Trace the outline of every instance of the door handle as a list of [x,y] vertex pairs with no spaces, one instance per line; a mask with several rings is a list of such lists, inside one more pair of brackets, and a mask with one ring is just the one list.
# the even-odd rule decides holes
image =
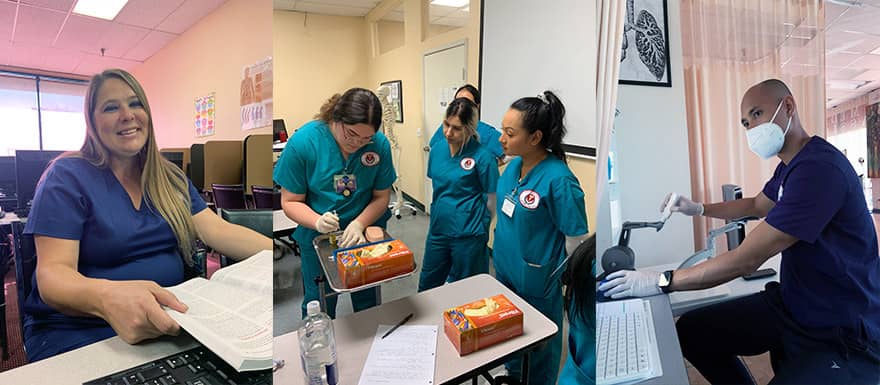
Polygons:
[[428,146],[424,146],[423,149],[424,152],[430,152],[430,147]]

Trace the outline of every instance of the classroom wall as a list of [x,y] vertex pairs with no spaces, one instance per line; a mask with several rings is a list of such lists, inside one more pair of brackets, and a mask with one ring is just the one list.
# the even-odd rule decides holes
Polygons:
[[[247,135],[271,133],[271,126],[245,131],[241,130],[239,108],[242,68],[272,56],[272,2],[268,0],[229,0],[132,71],[145,88],[151,107],[159,147],[188,147],[194,143],[203,143],[210,140],[243,140]],[[196,137],[193,119],[195,112],[193,104],[195,98],[208,95],[212,92],[216,93],[215,135],[205,137]]]
[[[667,193],[672,192],[690,196],[690,172],[683,71],[683,65],[680,22],[680,0],[668,0],[668,23],[670,42],[671,88],[627,85],[620,85],[618,95],[619,116],[615,121],[617,152],[616,164],[619,178],[618,189],[622,221],[657,221],[660,216],[659,206]],[[631,234],[630,247],[635,251],[637,268],[681,261],[693,253],[693,222],[691,218],[674,214],[659,233],[651,229],[635,229]],[[610,234],[611,228],[606,215],[602,216],[598,231]],[[609,245],[600,243],[600,254]],[[615,245],[618,234],[611,235]]]
[[274,91],[274,119],[285,119],[289,134],[312,119],[326,100],[335,93],[340,93],[354,86],[371,88],[367,80],[367,58],[369,40],[364,34],[366,24],[363,17],[332,16],[277,10],[273,12],[273,27],[272,44],[274,55],[275,86]]
[[[426,4],[420,0],[403,0],[405,24],[404,26],[405,42],[403,46],[384,53],[375,50],[377,54],[368,58],[368,83],[375,88],[383,81],[394,80],[402,80],[403,91],[404,123],[398,123],[395,127],[402,149],[402,158],[407,162],[402,162],[398,171],[402,175],[401,188],[409,195],[424,203],[426,159],[422,149],[428,141],[424,134],[425,130],[423,112],[423,57],[425,53],[463,40],[467,40],[467,81],[475,85],[479,84],[480,0],[471,0],[470,9],[470,20],[464,27],[435,35],[436,30],[429,26],[423,28],[421,13]],[[586,194],[586,202],[591,232],[595,230],[596,217],[595,204],[595,161],[571,157],[569,161],[569,165],[578,178]],[[377,10],[395,7],[399,0],[386,0],[377,5]],[[365,34],[369,34],[369,26],[365,26]],[[440,122],[428,122],[427,124],[436,125]],[[499,122],[488,122],[497,126]],[[423,39],[423,34],[429,36]]]

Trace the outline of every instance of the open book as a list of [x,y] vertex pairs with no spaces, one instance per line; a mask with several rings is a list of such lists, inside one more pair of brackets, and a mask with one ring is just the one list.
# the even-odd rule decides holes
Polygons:
[[166,308],[166,312],[185,330],[238,371],[248,371],[272,368],[273,298],[272,274],[273,268],[273,251],[264,250],[244,260],[216,271],[210,280],[195,278],[173,287],[167,288],[188,306],[188,312],[182,313]]

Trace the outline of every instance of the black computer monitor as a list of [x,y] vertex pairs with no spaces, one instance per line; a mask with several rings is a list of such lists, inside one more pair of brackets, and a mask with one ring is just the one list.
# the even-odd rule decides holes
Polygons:
[[184,156],[183,152],[177,151],[162,151],[161,153],[163,157],[178,166],[182,170],[184,170],[184,164],[183,166]]
[[37,183],[51,160],[61,155],[64,151],[16,150],[15,160],[16,188],[19,209],[25,208],[29,208],[33,199]]
[[11,156],[2,156],[0,159],[0,195],[3,195],[7,197],[12,197],[15,195],[16,187],[15,157]]
[[273,142],[286,142],[288,137],[285,124],[283,119],[273,119]]

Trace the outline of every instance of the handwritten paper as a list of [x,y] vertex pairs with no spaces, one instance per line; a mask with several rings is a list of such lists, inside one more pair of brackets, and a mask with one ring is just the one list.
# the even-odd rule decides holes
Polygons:
[[438,330],[436,325],[402,325],[384,339],[380,338],[393,326],[389,325],[379,325],[358,384],[363,385],[433,385],[436,357],[436,349]]

